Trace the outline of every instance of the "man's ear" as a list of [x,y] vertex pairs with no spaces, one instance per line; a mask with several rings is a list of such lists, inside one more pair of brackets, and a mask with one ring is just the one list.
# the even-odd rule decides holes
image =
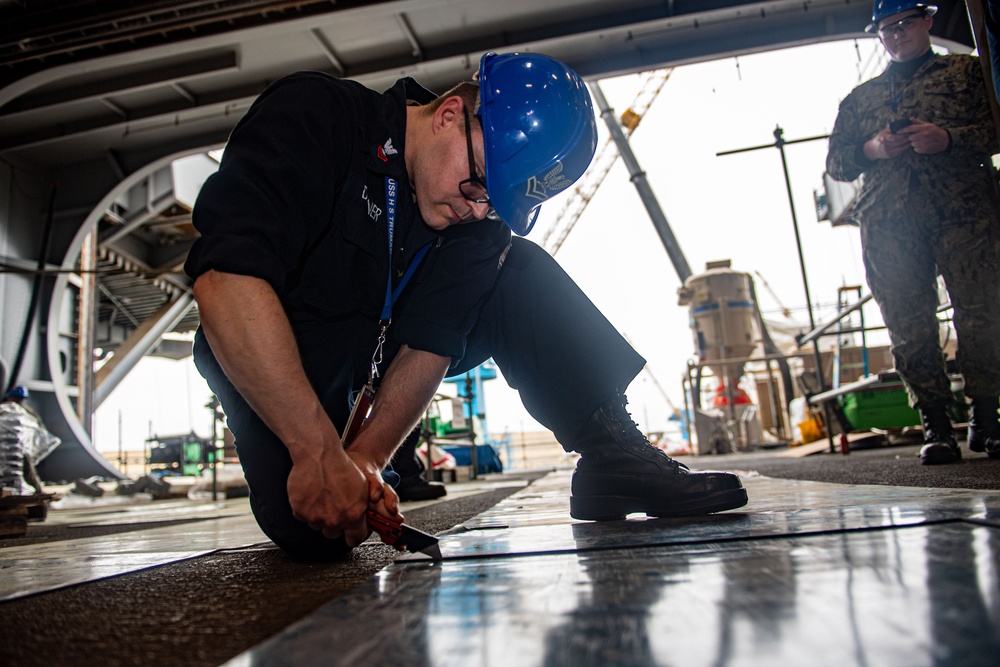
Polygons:
[[465,105],[463,99],[458,96],[452,96],[445,99],[437,108],[434,113],[432,120],[432,127],[435,133],[450,129],[451,125],[464,122],[462,119],[462,111]]

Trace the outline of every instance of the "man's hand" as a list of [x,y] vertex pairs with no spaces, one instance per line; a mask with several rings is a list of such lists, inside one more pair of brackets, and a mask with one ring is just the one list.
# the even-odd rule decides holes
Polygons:
[[381,515],[394,520],[402,521],[403,517],[399,512],[399,498],[394,489],[383,481],[379,466],[374,462],[366,458],[359,452],[348,450],[347,454],[365,477],[368,485],[368,498],[369,508],[374,509]]
[[940,153],[948,149],[950,142],[950,135],[946,130],[928,122],[911,118],[912,124],[896,133],[905,138],[916,153],[930,155]]
[[403,522],[404,518],[399,512],[399,499],[392,487],[384,483],[377,464],[350,450],[345,456],[336,454],[335,445],[323,449],[320,456],[296,462],[288,478],[287,487],[293,515],[331,540],[343,535],[348,546],[353,548],[365,540],[371,530],[366,526],[365,515],[368,509],[374,509],[384,517]]
[[864,144],[863,149],[864,155],[870,160],[883,160],[892,159],[900,155],[910,148],[910,142],[909,138],[901,133],[892,133],[889,129],[884,129],[871,139]]
[[[289,500],[294,516],[331,540],[343,535],[348,547],[352,548],[362,543],[368,536],[365,515],[371,503],[372,485],[368,477],[343,450],[338,444],[318,449],[315,455],[300,456],[295,461],[287,482]],[[378,494],[380,499],[382,492],[380,488]]]

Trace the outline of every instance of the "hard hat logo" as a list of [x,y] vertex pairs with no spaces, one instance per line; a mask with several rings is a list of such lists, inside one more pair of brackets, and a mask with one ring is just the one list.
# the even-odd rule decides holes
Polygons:
[[527,183],[526,196],[534,198],[540,201],[544,201],[559,192],[572,185],[572,181],[566,178],[562,173],[564,169],[563,163],[559,162],[556,167],[544,175],[540,181],[534,176],[530,177]]
[[490,52],[482,57],[479,71],[480,105],[478,110],[484,135],[485,181],[493,211],[516,233],[523,236],[529,232],[538,216],[540,203],[566,189],[582,175],[592,160],[597,144],[596,120],[589,92],[581,77],[567,65],[549,56],[531,53],[498,54]]

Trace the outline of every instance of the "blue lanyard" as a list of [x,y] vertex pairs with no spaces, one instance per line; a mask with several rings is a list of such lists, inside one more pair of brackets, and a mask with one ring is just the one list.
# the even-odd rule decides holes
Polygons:
[[394,291],[392,287],[392,258],[393,254],[397,188],[398,184],[395,180],[387,176],[385,180],[386,184],[386,209],[388,232],[388,274],[385,299],[383,308],[380,318],[380,328],[375,351],[372,357],[371,368],[368,379],[368,387],[372,386],[374,378],[378,376],[378,367],[382,360],[382,353],[386,338],[386,332],[391,322],[392,306],[397,299],[412,276],[430,247],[430,242],[418,250],[400,280]]
[[388,254],[389,262],[385,301],[379,321],[387,325],[390,320],[393,305],[416,270],[429,248],[429,243],[418,250],[394,290],[392,286],[392,260],[394,241],[394,235],[397,189],[398,185],[395,180],[387,176],[385,180],[386,186],[386,209],[388,232]]

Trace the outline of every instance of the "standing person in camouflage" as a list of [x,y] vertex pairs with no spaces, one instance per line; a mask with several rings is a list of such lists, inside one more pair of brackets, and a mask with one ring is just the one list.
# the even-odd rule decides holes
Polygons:
[[1000,223],[996,183],[989,156],[997,150],[997,137],[990,113],[983,76],[977,58],[965,55],[936,55],[931,49],[929,30],[937,7],[910,0],[877,0],[868,32],[876,32],[892,62],[881,75],[857,87],[841,104],[829,146],[826,169],[836,180],[851,181],[865,175],[855,209],[860,226],[867,280],[889,330],[896,367],[909,390],[911,404],[921,412],[925,443],[919,455],[925,465],[956,462],[962,457],[946,407],[953,398],[938,338],[936,274],[942,274],[950,295],[959,345],[957,360],[972,404],[968,448],[1000,459],[998,400],[1000,393]]

